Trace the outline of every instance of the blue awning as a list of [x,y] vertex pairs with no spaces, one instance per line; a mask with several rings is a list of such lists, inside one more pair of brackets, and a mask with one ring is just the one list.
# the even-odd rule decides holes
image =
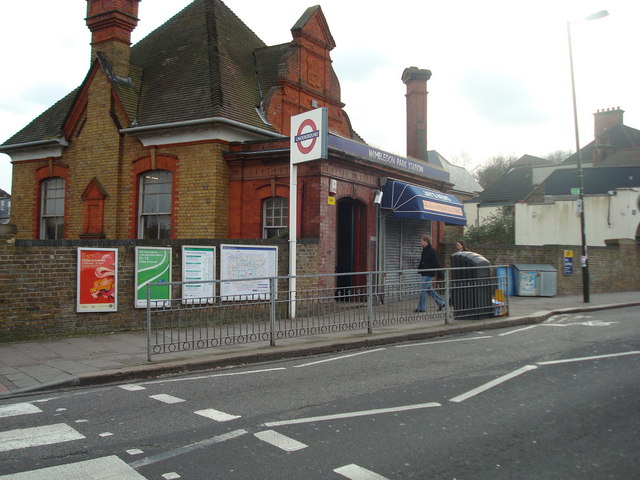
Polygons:
[[401,218],[418,219],[438,221],[456,225],[466,225],[466,218],[463,205],[455,196],[404,182],[388,179],[382,189],[383,193],[381,208],[392,209],[394,217]]

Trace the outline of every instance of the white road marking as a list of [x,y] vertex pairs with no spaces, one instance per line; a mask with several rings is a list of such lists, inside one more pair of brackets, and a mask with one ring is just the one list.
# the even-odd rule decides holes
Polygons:
[[113,433],[109,432],[103,432],[105,433],[100,433],[99,436],[102,437],[106,437],[113,436]]
[[166,480],[173,480],[181,478],[181,476],[175,472],[172,472],[164,474],[161,476]]
[[77,480],[98,479],[111,478],[121,480],[147,480],[115,455],[89,460],[36,470],[0,476],[0,479],[13,480],[49,480],[54,479]]
[[62,423],[52,425],[12,430],[10,431],[0,432],[0,452],[36,446],[46,445],[82,439],[86,437],[67,425]]
[[196,380],[219,377],[248,375],[252,374],[286,370],[286,367],[279,367],[277,368],[263,369],[244,372],[240,372],[226,373],[206,375],[194,377],[190,377],[169,379],[158,380],[146,382],[143,382],[144,385],[159,384],[187,381]]
[[306,448],[307,445],[277,432],[273,430],[268,430],[256,433],[255,432],[254,436],[270,444],[288,452],[300,450]]
[[125,451],[130,455],[138,455],[144,453],[142,450],[138,449],[130,449]]
[[150,398],[169,404],[184,402],[185,400],[179,398],[171,395],[163,394],[159,394],[157,395],[153,395],[148,398]]
[[402,406],[353,412],[338,414],[303,418],[271,422],[264,423],[262,426],[271,427],[297,424],[310,423],[339,419],[352,418],[356,417],[390,413],[428,408],[442,406],[438,403],[432,402],[433,403],[428,403]]
[[240,416],[233,415],[229,414],[213,409],[206,409],[193,412],[196,414],[220,422],[224,422],[240,418]]
[[185,454],[197,449],[202,448],[218,443],[237,438],[248,433],[246,430],[240,429],[186,446],[156,455],[151,457],[147,457],[139,461],[131,463],[131,466],[135,469],[161,461],[164,461],[179,455]]
[[538,367],[532,365],[528,365],[503,376],[502,376],[483,385],[451,399],[449,400],[452,402],[461,402],[498,385],[524,373],[531,370],[537,369]]
[[42,411],[41,409],[30,403],[26,402],[24,403],[20,403],[12,404],[0,407],[0,418],[15,416],[24,415],[28,414],[41,413]]
[[333,470],[335,472],[351,480],[387,480],[387,478],[380,475],[376,473],[354,464],[353,464],[343,466]]
[[381,351],[386,349],[384,348],[379,348],[377,349],[364,351],[340,356],[313,362],[305,363],[306,364],[295,365],[294,368],[298,368],[310,366],[333,361],[340,360],[361,355]]
[[631,352],[626,352],[615,354],[602,355],[576,358],[551,361],[538,362],[537,365],[550,365],[575,362],[588,361],[607,358],[619,357],[621,356],[636,355],[640,354],[640,351],[629,351]]
[[119,388],[129,391],[133,391],[146,390],[144,389],[146,388],[139,385],[131,384],[128,384],[124,385],[119,385]]
[[417,343],[398,345],[394,347],[398,348],[404,348],[417,346],[428,345],[456,342],[467,341],[482,339],[492,338],[492,336],[478,336],[480,337],[465,338],[446,340],[433,341]]
[[504,336],[524,331],[538,327],[538,325],[532,325],[526,327],[514,330],[513,330],[499,334],[499,336]]

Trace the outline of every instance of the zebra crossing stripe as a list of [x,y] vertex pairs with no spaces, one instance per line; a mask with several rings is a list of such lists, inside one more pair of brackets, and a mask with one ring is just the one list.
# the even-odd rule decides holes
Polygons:
[[82,439],[85,437],[68,425],[62,423],[52,425],[19,429],[2,432],[0,432],[0,452],[8,451],[23,448],[46,445]]
[[335,472],[351,480],[388,480],[387,478],[380,475],[376,473],[354,464],[345,465],[345,466],[334,469],[334,473]]
[[49,480],[53,479],[80,480],[104,478],[116,478],[119,480],[147,480],[123,461],[116,456],[109,456],[100,458],[62,465],[36,470],[0,476],[0,480]]
[[277,432],[273,430],[265,430],[267,431],[258,432],[253,435],[257,438],[281,449],[288,452],[294,451],[306,448],[307,445]]
[[42,410],[36,406],[30,403],[26,402],[24,403],[20,403],[8,405],[0,407],[0,418],[29,414],[38,413],[42,412]]

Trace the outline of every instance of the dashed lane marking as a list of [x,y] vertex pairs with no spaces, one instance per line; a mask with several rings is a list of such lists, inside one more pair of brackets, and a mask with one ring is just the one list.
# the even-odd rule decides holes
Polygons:
[[565,363],[569,363],[602,359],[618,357],[632,355],[636,355],[640,354],[640,351],[632,351],[628,352],[624,352],[615,354],[601,355],[594,356],[565,359],[550,361],[538,362],[537,365],[552,365]]
[[240,418],[240,416],[233,415],[229,414],[213,409],[205,409],[203,410],[195,411],[194,413],[201,416],[220,422],[224,422]]
[[436,407],[442,406],[441,404],[434,402],[430,403],[418,404],[386,408],[352,412],[321,416],[294,419],[264,423],[262,426],[271,427],[298,424],[311,423],[341,419],[390,413]]
[[345,465],[345,466],[334,469],[334,473],[335,472],[342,476],[351,480],[387,480],[387,478],[380,475],[376,473],[354,464]]
[[521,368],[478,387],[463,394],[450,399],[450,401],[458,403],[463,401],[476,395],[492,388],[515,377],[527,372],[539,368],[536,366],[528,365]]
[[170,395],[164,394],[159,394],[157,395],[153,395],[148,398],[150,398],[169,404],[173,404],[183,402],[186,400]]
[[329,362],[340,360],[365,354],[372,353],[385,350],[385,348],[377,348],[379,349],[368,350],[351,354],[344,355],[321,360],[319,361],[311,362],[294,366],[294,368],[298,368],[310,366],[324,363]]
[[254,436],[263,441],[279,448],[285,451],[290,452],[300,450],[306,448],[307,445],[296,440],[281,434],[273,430],[266,430],[264,431],[255,433]]

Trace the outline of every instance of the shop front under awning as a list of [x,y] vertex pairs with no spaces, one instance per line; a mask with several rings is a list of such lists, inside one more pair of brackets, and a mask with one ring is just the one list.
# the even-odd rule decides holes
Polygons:
[[388,179],[382,189],[383,194],[380,208],[391,209],[394,217],[401,218],[440,221],[449,224],[465,226],[467,223],[463,205],[455,196],[404,182]]

